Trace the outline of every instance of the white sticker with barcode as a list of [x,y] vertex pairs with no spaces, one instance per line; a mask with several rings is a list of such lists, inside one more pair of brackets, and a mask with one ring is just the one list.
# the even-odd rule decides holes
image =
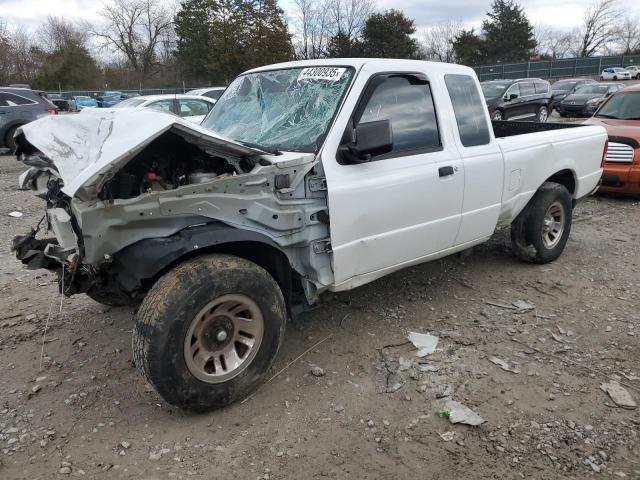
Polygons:
[[347,68],[325,67],[313,67],[309,68],[303,68],[298,78],[298,81],[307,80],[323,80],[330,81],[334,82],[339,80]]

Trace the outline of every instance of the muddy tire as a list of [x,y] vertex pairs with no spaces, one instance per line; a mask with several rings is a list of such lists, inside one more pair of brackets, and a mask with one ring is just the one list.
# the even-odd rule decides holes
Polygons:
[[525,208],[511,224],[511,235],[512,245],[515,255],[524,261],[541,264],[552,262],[559,257],[564,249],[570,233],[572,221],[572,203],[571,196],[565,186],[552,182],[545,182],[536,193]]
[[136,301],[123,292],[108,291],[100,288],[93,287],[85,293],[86,295],[96,302],[111,307],[127,307],[138,305]]
[[161,277],[144,299],[138,312],[133,337],[133,352],[135,363],[147,380],[169,404],[196,411],[205,411],[223,407],[248,395],[263,382],[282,342],[287,318],[285,302],[279,285],[267,271],[252,262],[230,255],[214,254],[188,260]]

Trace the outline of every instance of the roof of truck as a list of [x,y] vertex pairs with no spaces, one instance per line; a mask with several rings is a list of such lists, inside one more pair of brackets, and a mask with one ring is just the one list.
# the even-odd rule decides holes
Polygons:
[[352,67],[359,69],[365,65],[371,63],[386,65],[389,72],[397,71],[400,67],[405,70],[413,65],[417,68],[423,67],[426,63],[434,73],[449,73],[457,71],[461,73],[469,74],[471,72],[475,73],[470,67],[454,64],[418,60],[396,59],[364,58],[333,58],[329,59],[305,60],[268,65],[249,70],[243,73],[252,73],[260,71],[275,70],[289,68],[318,67],[324,66],[341,67]]

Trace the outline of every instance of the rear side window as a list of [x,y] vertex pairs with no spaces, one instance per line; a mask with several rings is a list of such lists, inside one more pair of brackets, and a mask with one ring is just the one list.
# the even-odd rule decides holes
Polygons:
[[173,100],[161,100],[152,103],[146,106],[146,108],[149,108],[162,111],[168,112],[172,112],[172,106]]
[[520,84],[520,95],[523,96],[533,95],[536,93],[533,82],[524,82]]
[[549,91],[549,84],[545,82],[534,82],[534,85],[536,94],[541,94],[548,93]]
[[392,152],[385,154],[384,158],[396,156],[400,153],[405,154],[416,153],[427,150],[432,150],[441,146],[438,127],[430,85],[425,81],[414,79],[412,75],[399,75],[388,77],[376,86],[366,103],[359,120],[358,124],[389,119],[393,134],[393,148]]
[[37,102],[23,96],[12,93],[6,92],[0,92],[0,107],[10,107],[28,105],[33,105],[37,104]]
[[224,90],[214,90],[205,93],[204,96],[211,98],[217,101],[224,92]]
[[467,75],[453,74],[444,75],[447,88],[453,107],[461,142],[466,147],[470,147],[488,144],[490,141],[490,135],[489,128],[486,116],[486,106],[478,91],[476,84],[473,78]]
[[184,117],[195,116],[202,116],[207,114],[210,109],[208,103],[204,101],[191,99],[187,100],[182,99],[178,101],[179,105],[180,116]]

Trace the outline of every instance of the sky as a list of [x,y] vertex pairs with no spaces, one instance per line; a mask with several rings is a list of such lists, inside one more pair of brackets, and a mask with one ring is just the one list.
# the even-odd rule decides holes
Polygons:
[[[0,18],[13,27],[20,25],[34,31],[47,15],[61,16],[69,20],[86,20],[96,22],[99,18],[98,13],[103,2],[99,0],[0,0]],[[378,7],[383,10],[390,8],[400,9],[409,17],[414,19],[416,26],[420,29],[445,20],[461,20],[466,27],[479,26],[490,6],[492,0],[377,0]],[[589,0],[518,0],[533,25],[548,25],[564,29],[570,29],[580,24],[584,9],[592,2]],[[640,17],[640,0],[619,0],[620,7],[631,15]],[[292,0],[279,0],[280,5],[287,11],[291,8]],[[176,0],[166,0],[168,4]]]

